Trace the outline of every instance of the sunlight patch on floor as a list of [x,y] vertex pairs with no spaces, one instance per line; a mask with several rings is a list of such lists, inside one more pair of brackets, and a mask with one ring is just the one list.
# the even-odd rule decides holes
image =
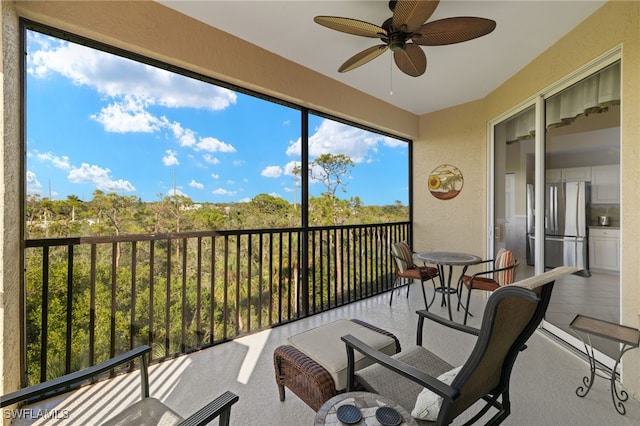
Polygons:
[[238,374],[237,381],[243,384],[247,384],[254,369],[271,333],[271,329],[268,329],[261,332],[234,340],[237,343],[246,346],[248,350]]

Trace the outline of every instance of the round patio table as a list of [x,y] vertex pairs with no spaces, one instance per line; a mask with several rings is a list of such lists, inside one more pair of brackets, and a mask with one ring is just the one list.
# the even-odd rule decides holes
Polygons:
[[383,424],[377,419],[378,409],[385,407],[394,409],[401,417],[398,422],[392,423],[401,426],[418,425],[409,412],[395,402],[383,396],[374,393],[357,391],[339,394],[326,401],[316,414],[314,425],[318,426],[333,425],[345,425],[338,417],[338,410],[342,405],[355,406],[359,412],[361,417],[359,421],[355,417],[351,423],[361,425],[378,425]]
[[[447,306],[450,321],[452,317],[450,298],[450,294],[458,290],[451,287],[451,283],[454,266],[464,266],[460,276],[464,275],[467,269],[471,265],[481,263],[482,259],[478,256],[471,254],[456,252],[450,252],[435,251],[431,252],[419,252],[414,254],[414,257],[425,263],[435,264],[438,269],[441,287],[435,290],[442,293],[442,301],[441,306]],[[445,266],[448,266],[448,276],[444,272]]]

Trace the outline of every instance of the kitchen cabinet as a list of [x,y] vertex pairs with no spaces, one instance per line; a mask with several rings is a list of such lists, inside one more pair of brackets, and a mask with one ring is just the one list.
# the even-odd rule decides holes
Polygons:
[[547,169],[545,173],[545,181],[548,183],[557,182],[561,182],[562,180],[562,169]]
[[606,165],[604,166],[592,166],[592,183],[591,200],[592,204],[620,204],[620,165]]
[[572,167],[574,168],[551,169],[547,169],[545,175],[545,180],[547,183],[564,182],[591,181],[591,167]]
[[592,180],[592,167],[575,167],[573,168],[563,168],[561,173],[562,181],[564,182],[587,181],[587,182]]
[[590,227],[589,232],[589,264],[590,269],[599,270],[614,271],[619,272],[620,268],[620,229],[601,227]]

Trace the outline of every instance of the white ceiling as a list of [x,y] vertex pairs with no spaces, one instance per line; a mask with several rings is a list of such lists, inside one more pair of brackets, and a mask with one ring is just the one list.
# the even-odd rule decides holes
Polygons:
[[167,6],[281,56],[413,113],[420,115],[484,97],[521,69],[606,2],[593,0],[568,0],[562,1],[520,0],[484,1],[442,0],[429,21],[456,16],[477,16],[495,20],[498,26],[491,34],[471,41],[447,46],[423,47],[427,56],[427,71],[421,77],[410,77],[398,70],[392,60],[392,53],[388,51],[367,64],[346,73],[338,73],[337,69],[346,60],[361,50],[379,44],[379,40],[346,34],[320,26],[313,21],[313,17],[319,15],[339,16],[357,19],[379,25],[391,15],[387,1],[375,0],[323,1],[292,0],[268,1],[249,1],[157,0]]

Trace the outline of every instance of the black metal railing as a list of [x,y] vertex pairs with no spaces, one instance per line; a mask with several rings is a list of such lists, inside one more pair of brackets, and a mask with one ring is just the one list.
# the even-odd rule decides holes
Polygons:
[[269,327],[292,321],[387,291],[392,287],[393,273],[390,244],[409,237],[409,221],[400,223],[310,228],[199,232],[101,237],[35,239],[26,241],[26,364],[29,383],[40,382],[90,366],[142,344],[153,347],[152,360],[156,361],[216,344]]

